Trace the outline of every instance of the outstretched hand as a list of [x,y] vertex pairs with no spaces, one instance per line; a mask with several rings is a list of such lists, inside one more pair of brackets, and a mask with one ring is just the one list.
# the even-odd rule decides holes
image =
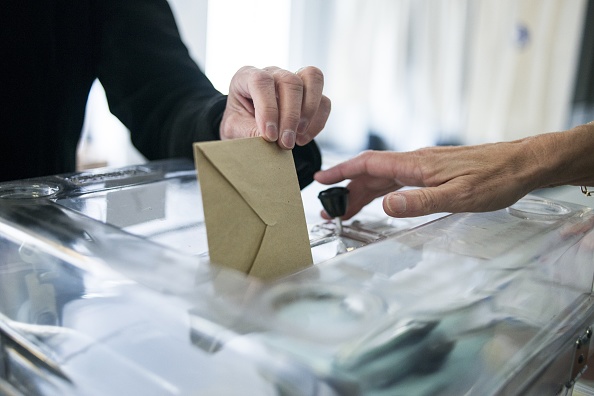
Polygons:
[[[412,217],[444,212],[480,212],[496,210],[509,206],[534,189],[540,187],[536,172],[539,161],[536,148],[527,140],[471,146],[447,147],[432,147],[409,152],[366,151],[351,159],[329,169],[316,173],[315,179],[322,184],[333,184],[349,179],[349,207],[343,219],[349,219],[374,199],[384,195],[383,206],[385,213],[393,217]],[[422,188],[397,191],[405,186],[414,186]],[[329,218],[324,211],[321,216]]]
[[232,78],[226,107],[220,127],[220,136],[222,140],[236,138],[261,136],[268,141],[275,142],[283,149],[292,149],[296,144],[302,146],[308,143],[318,135],[325,125],[330,112],[330,100],[322,94],[324,82],[324,76],[320,70],[311,66],[303,68],[295,73],[276,67],[267,67],[263,69],[247,66],[240,69]]

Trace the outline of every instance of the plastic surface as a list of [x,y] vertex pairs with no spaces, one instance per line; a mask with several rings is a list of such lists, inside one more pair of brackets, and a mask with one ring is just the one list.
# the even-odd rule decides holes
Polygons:
[[233,395],[434,395],[557,394],[569,379],[574,340],[594,321],[591,291],[594,272],[594,216],[590,208],[528,196],[508,209],[482,214],[458,214],[432,219],[390,219],[378,214],[361,213],[337,235],[332,222],[322,222],[315,184],[303,191],[315,266],[273,283],[264,283],[209,264],[199,187],[191,162],[164,161],[125,169],[100,171],[0,184],[0,388],[11,387],[30,395],[218,394]]

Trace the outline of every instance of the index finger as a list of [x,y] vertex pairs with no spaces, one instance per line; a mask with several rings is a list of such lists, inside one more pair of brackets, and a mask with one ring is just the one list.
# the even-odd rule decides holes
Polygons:
[[324,76],[320,69],[312,66],[308,66],[300,69],[295,73],[303,80],[303,98],[300,118],[297,130],[297,134],[298,136],[306,134],[309,125],[318,111],[322,97],[324,82]]
[[279,112],[279,137],[278,142],[279,146],[285,149],[292,149],[296,141],[296,134],[301,112],[303,96],[303,82],[299,76],[286,70],[275,67],[268,67],[264,69],[269,71],[274,78]]
[[278,138],[278,118],[279,114],[276,96],[274,78],[270,72],[250,66],[244,66],[234,76],[231,82],[228,103],[239,102],[246,110],[254,115],[257,128],[261,135],[268,141],[276,141]]
[[362,175],[367,175],[375,177],[388,178],[394,179],[403,176],[402,171],[408,169],[414,169],[414,165],[409,164],[407,161],[401,162],[397,162],[401,159],[405,161],[405,157],[400,153],[380,151],[365,151],[355,157],[328,169],[316,173],[315,179],[322,184],[333,184],[348,179],[352,179]]

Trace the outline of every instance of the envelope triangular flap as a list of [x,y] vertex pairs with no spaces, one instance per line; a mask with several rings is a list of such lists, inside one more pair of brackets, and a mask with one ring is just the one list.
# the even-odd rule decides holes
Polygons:
[[[262,240],[260,248],[249,271],[250,275],[263,279],[275,279],[297,272],[313,262],[311,254],[307,254],[310,250],[309,240],[306,238],[295,238],[295,231],[290,224],[283,224],[277,227],[267,226]],[[272,246],[272,244],[276,244],[280,241],[288,241],[280,246]],[[271,233],[275,233],[274,238],[269,237]]]
[[[295,189],[299,192],[297,175],[294,168],[291,151],[283,150],[261,138],[246,138],[227,141],[222,145],[212,142],[201,143],[202,153],[230,183],[267,225],[275,225],[279,215],[286,215],[286,206],[298,206],[302,208],[302,202],[287,199],[287,190]],[[278,166],[279,162],[286,165],[289,161],[291,166]],[[265,152],[263,156],[256,156],[255,153],[261,153]],[[246,173],[246,168],[252,169]],[[269,175],[273,175],[272,179]]]
[[[225,265],[248,274],[257,255],[267,227],[260,218],[237,192],[232,184],[224,179],[212,176],[220,173],[208,159],[197,156],[196,160],[204,177],[201,181],[202,198],[204,207],[210,209],[204,213],[208,236],[209,254],[213,262]],[[245,233],[248,229],[251,236],[247,239]],[[228,215],[231,213],[238,213],[242,215]]]

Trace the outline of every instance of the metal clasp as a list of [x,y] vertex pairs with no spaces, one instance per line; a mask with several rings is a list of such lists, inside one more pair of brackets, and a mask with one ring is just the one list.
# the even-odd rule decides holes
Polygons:
[[570,380],[566,384],[566,388],[572,388],[577,380],[585,371],[589,367],[587,366],[589,351],[590,341],[592,337],[592,328],[588,327],[583,335],[579,336],[574,345],[575,346],[573,356],[572,362],[571,375]]

